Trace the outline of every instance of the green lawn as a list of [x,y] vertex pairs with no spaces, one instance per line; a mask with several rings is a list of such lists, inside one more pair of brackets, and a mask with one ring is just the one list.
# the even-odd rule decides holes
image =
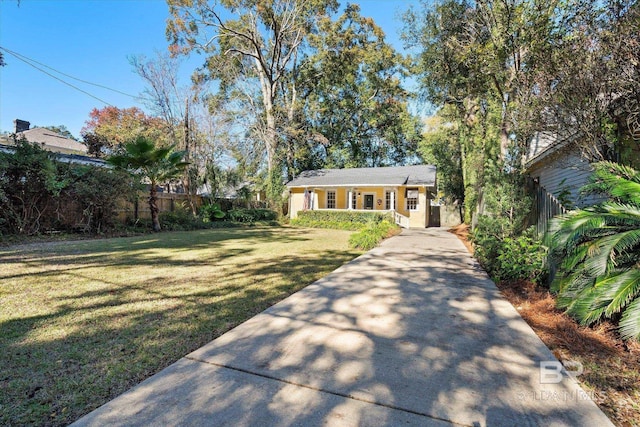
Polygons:
[[349,231],[282,228],[256,228],[164,233],[128,238],[52,243],[0,249],[0,425],[65,425],[116,396],[185,355],[290,294],[313,282],[360,253],[348,248]]

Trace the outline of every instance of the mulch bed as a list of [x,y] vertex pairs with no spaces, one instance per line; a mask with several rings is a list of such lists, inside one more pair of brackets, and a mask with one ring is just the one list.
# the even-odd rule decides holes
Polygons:
[[[640,343],[620,340],[613,323],[603,322],[593,327],[582,326],[557,308],[554,296],[545,288],[529,282],[521,282],[501,283],[497,285],[504,297],[513,305],[541,339],[561,361],[581,362],[585,370],[577,379],[599,406],[617,426],[640,426]],[[449,230],[458,236],[473,254],[473,248],[468,239],[468,226],[462,225]]]

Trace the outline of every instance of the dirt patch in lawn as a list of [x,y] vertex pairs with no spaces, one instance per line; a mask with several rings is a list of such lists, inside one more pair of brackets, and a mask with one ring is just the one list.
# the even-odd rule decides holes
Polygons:
[[[640,426],[640,343],[621,340],[613,324],[608,322],[601,323],[594,327],[582,327],[574,320],[556,308],[555,298],[547,289],[529,282],[501,283],[497,285],[501,292],[518,311],[523,318],[561,362],[580,362],[585,370],[577,379],[597,404],[617,426]],[[468,239],[468,226],[462,225],[450,230],[462,240],[473,254],[473,248]]]

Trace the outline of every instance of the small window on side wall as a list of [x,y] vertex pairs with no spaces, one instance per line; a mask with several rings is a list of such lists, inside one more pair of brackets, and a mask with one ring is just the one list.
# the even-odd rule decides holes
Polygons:
[[406,200],[407,210],[411,211],[412,210],[417,210],[418,208],[418,197],[419,191],[416,189],[408,189],[406,193]]

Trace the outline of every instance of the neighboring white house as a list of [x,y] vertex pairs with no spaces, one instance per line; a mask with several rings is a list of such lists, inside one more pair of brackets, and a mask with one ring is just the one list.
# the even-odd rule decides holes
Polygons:
[[528,175],[543,189],[557,199],[569,201],[572,207],[584,207],[597,203],[598,199],[591,196],[584,196],[580,194],[580,189],[588,182],[593,170],[589,162],[583,155],[571,138],[560,138],[555,134],[540,132],[530,142],[528,152],[525,159],[525,169]]

